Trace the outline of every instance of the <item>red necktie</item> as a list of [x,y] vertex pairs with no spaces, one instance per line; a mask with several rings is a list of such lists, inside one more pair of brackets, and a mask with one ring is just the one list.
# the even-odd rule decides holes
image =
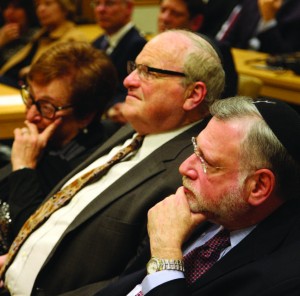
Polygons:
[[39,207],[36,211],[24,224],[17,236],[14,240],[9,250],[5,263],[0,272],[1,278],[12,262],[18,251],[30,234],[48,220],[52,213],[53,213],[60,208],[68,204],[78,191],[79,191],[85,186],[97,180],[107,173],[110,168],[121,160],[130,153],[136,150],[141,146],[144,136],[137,135],[128,146],[125,147],[118,152],[106,163],[89,171],[66,186],[55,194]]
[[191,285],[215,264],[219,258],[220,254],[226,247],[230,246],[230,239],[229,230],[223,229],[214,236],[203,245],[196,248],[184,256],[185,273],[185,277],[188,285]]

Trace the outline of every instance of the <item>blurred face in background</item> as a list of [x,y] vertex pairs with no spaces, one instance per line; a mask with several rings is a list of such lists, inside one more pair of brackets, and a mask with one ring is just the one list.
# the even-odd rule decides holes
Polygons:
[[27,27],[28,25],[28,21],[25,9],[19,5],[18,4],[18,3],[13,1],[7,5],[3,10],[3,16],[5,25],[6,24],[15,24],[19,31]]
[[67,20],[67,14],[62,7],[58,1],[54,0],[37,0],[36,3],[36,12],[40,22],[41,26],[48,28],[49,30],[53,30],[60,26],[62,24]]
[[158,32],[162,32],[169,29],[180,29],[178,28],[184,29],[188,29],[190,20],[189,19],[189,13],[187,9],[186,4],[181,0],[162,0],[160,6],[160,10],[158,18]]
[[95,18],[100,27],[105,30],[108,35],[114,34],[130,21],[133,9],[133,2],[130,0],[95,0],[91,2],[94,8]]

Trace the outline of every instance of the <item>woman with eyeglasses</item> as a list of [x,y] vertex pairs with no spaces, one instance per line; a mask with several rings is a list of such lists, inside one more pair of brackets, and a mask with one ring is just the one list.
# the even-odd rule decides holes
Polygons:
[[[47,51],[32,66],[28,76],[28,84],[21,89],[21,93],[26,109],[25,127],[18,128],[14,131],[15,139],[12,147],[11,164],[0,170],[0,198],[10,205],[10,215],[12,220],[11,239],[15,236],[23,223],[43,200],[36,196],[45,198],[52,188],[66,175],[86,158],[116,130],[107,127],[100,119],[109,100],[113,97],[117,83],[117,76],[115,68],[109,58],[102,52],[94,48],[90,44],[83,42],[65,42],[57,45]],[[16,222],[16,218],[19,214],[23,217]]]
[[25,46],[13,55],[0,69],[0,83],[19,88],[25,80],[31,64],[36,61],[41,54],[54,45],[60,42],[76,40],[79,41],[85,41],[87,40],[85,36],[81,31],[77,29],[73,21],[75,13],[75,6],[73,0],[35,0],[35,9],[41,28],[26,46]]

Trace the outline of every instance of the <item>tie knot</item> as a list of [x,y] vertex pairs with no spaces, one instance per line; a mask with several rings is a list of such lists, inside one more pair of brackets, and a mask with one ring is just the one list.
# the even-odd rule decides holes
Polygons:
[[220,249],[223,249],[229,246],[230,244],[230,234],[228,230],[224,229],[223,229],[220,231],[203,245],[203,248],[208,248],[212,249],[216,251]]
[[144,139],[144,135],[137,135],[132,141],[131,145],[133,150],[135,150],[139,149],[142,144]]
[[230,234],[228,230],[224,229],[220,231],[214,236],[210,239],[202,246],[202,250],[203,250],[201,254],[204,258],[209,258],[211,255],[217,253],[215,252],[220,252],[227,247],[230,246]]

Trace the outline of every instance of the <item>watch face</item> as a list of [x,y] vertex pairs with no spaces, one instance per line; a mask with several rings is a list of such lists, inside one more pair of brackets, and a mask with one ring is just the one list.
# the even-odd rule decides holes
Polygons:
[[148,274],[150,274],[158,271],[159,269],[159,263],[157,259],[155,258],[151,258],[147,265],[147,270]]

